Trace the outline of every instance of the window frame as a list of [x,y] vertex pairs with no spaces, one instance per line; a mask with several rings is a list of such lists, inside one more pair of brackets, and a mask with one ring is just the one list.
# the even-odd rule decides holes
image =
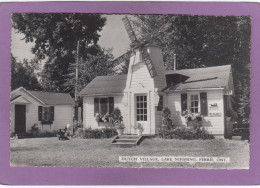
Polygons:
[[[55,110],[55,106],[38,106],[38,121],[40,121],[42,125],[43,124],[53,124],[53,123],[55,119],[55,114],[54,116]],[[47,120],[45,120],[44,115],[45,115],[44,110],[44,109],[48,109],[49,113],[49,119]],[[40,114],[41,117],[39,117],[39,112]]]
[[[197,115],[197,114],[201,114],[201,93],[206,93],[207,105],[207,115],[202,115],[206,117],[208,116],[208,92],[206,91],[200,91],[196,92],[192,91],[194,92],[188,92],[180,93],[180,98],[182,94],[186,94],[187,96],[187,109],[188,113],[191,113]],[[193,113],[191,110],[191,96],[193,95],[197,95],[198,97],[198,113]],[[182,113],[181,111],[181,116],[185,116],[187,114],[182,114]],[[182,99],[180,103],[181,103],[182,106]]]
[[[145,94],[142,95],[141,93],[140,95],[136,95],[135,98],[135,115],[136,121],[141,122],[149,121],[148,120],[148,96]],[[146,97],[146,100],[142,99],[144,100],[141,101],[137,99],[139,97]],[[140,107],[141,105],[138,107],[137,103],[138,104],[142,104],[142,107]],[[143,113],[138,113],[138,111],[140,111],[143,110]],[[142,117],[142,119],[139,119],[139,117]],[[146,106],[145,108],[145,104],[146,102]],[[145,112],[146,109],[146,114]]]
[[[189,107],[190,113],[195,114],[199,114],[201,112],[200,103],[200,93],[196,93],[196,94],[194,93],[193,95],[193,93],[189,95]],[[192,102],[194,102],[195,105],[196,103],[197,101],[197,107],[196,105],[194,106],[192,106]],[[197,98],[197,100],[192,99],[193,96],[196,96]],[[197,108],[197,112],[196,112],[192,112],[192,109],[194,109],[194,111],[196,111]]]
[[[114,98],[116,97],[112,96],[98,96],[100,97],[94,97],[93,101],[94,99],[94,117],[95,117],[97,112],[95,112],[95,99],[97,98],[98,100],[98,108],[99,112],[98,113],[100,116],[101,112],[100,114],[101,106],[100,99],[105,98],[107,99],[107,112],[105,113],[109,113],[109,115],[113,112],[109,112],[110,108],[110,98],[113,98],[113,105],[114,103]],[[106,114],[101,114],[104,115]],[[114,107],[113,108],[114,110]]]

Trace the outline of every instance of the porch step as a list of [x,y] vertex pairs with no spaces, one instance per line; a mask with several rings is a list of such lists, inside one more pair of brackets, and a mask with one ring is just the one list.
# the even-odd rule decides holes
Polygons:
[[123,135],[121,136],[116,136],[112,142],[112,144],[117,146],[124,147],[131,147],[136,146],[140,143],[142,136],[132,135]]

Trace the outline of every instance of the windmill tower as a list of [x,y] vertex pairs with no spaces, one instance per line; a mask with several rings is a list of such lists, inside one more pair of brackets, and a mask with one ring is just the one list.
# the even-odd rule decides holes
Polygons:
[[140,39],[137,39],[129,20],[126,16],[122,19],[129,37],[132,44],[132,49],[123,55],[118,58],[115,63],[119,64],[123,63],[126,59],[130,59],[127,78],[126,85],[124,92],[124,97],[123,101],[127,109],[127,122],[124,123],[127,124],[126,129],[127,134],[134,134],[133,126],[137,124],[141,124],[144,128],[144,134],[150,135],[155,133],[155,125],[159,123],[155,121],[161,121],[157,118],[156,120],[156,112],[155,108],[158,104],[160,95],[165,95],[160,91],[166,87],[166,81],[164,71],[164,66],[162,56],[162,51],[160,47],[150,43],[154,38],[163,33],[169,28],[171,20],[165,24],[161,27],[155,30],[151,33]]

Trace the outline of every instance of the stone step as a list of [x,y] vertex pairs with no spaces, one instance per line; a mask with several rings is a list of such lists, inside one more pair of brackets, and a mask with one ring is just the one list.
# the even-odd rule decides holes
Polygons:
[[137,135],[122,135],[117,137],[121,138],[119,139],[123,138],[121,139],[129,139],[127,138],[132,139],[138,139],[141,137]]
[[119,136],[116,136],[112,142],[112,144],[117,146],[124,147],[130,147],[137,146],[138,143],[142,137],[143,136],[131,135],[123,135]]
[[134,143],[139,139],[126,139],[120,138],[115,140],[117,141],[115,142],[119,142],[130,143]]

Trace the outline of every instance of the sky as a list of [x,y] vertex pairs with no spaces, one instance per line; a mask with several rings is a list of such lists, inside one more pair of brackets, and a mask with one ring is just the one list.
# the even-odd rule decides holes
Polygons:
[[[104,26],[102,31],[100,33],[101,36],[98,43],[101,46],[105,48],[113,48],[113,54],[115,58],[116,58],[125,53],[129,48],[130,40],[124,27],[122,20],[123,15],[106,15],[107,19],[106,25]],[[12,39],[11,46],[11,51],[18,61],[20,60],[27,59],[31,59],[35,56],[31,53],[31,49],[33,45],[33,43],[26,43],[22,40],[23,36],[22,34],[17,34],[13,29],[11,35]]]

